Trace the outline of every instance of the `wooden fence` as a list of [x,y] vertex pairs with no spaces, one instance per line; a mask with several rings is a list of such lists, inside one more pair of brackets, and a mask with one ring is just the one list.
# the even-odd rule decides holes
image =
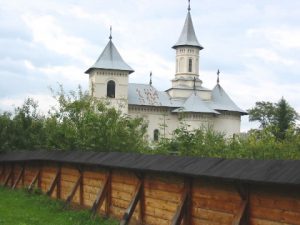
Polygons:
[[92,215],[99,214],[119,219],[121,224],[178,225],[182,224],[189,225],[207,224],[212,225],[230,224],[235,225],[241,224],[262,225],[292,225],[300,224],[300,200],[299,185],[279,185],[248,182],[231,181],[215,178],[186,176],[169,173],[150,172],[113,168],[107,168],[95,165],[87,165],[75,163],[66,163],[50,161],[25,161],[19,160],[15,162],[0,162],[0,184],[13,189],[18,188],[26,188],[30,191],[37,188],[53,198],[62,199],[68,204],[74,204],[90,208]]

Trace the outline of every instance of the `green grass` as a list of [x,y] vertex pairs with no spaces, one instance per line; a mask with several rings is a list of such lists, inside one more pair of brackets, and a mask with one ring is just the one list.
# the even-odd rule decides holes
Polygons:
[[97,218],[94,220],[90,218],[90,213],[86,210],[67,210],[63,208],[63,202],[51,199],[45,195],[37,194],[30,194],[23,190],[14,190],[14,191],[1,187],[0,188],[0,225],[97,225],[117,225],[118,222],[110,219],[106,220],[105,219]]

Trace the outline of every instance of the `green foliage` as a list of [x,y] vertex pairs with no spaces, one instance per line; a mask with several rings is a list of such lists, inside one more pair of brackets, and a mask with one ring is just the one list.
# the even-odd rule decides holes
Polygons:
[[[61,86],[58,91],[53,94],[57,102],[57,106],[49,111],[48,115],[43,115],[39,112],[37,103],[32,99],[27,99],[22,106],[15,109],[14,113],[5,112],[0,115],[0,150],[68,150],[137,152],[149,154],[173,154],[183,156],[218,157],[223,158],[279,159],[300,159],[300,128],[297,128],[295,123],[298,115],[292,107],[282,98],[277,104],[266,102],[257,102],[255,107],[249,110],[250,120],[261,122],[261,130],[252,130],[244,135],[236,135],[232,137],[226,137],[225,134],[219,133],[210,128],[202,128],[191,130],[185,122],[185,113],[180,114],[180,127],[175,130],[171,138],[162,137],[151,149],[144,136],[147,126],[141,118],[130,118],[122,114],[107,103],[96,99],[84,92],[79,87],[77,91],[66,93]],[[163,116],[161,128],[162,134],[168,123]]]
[[260,159],[300,159],[300,133],[290,130],[287,134],[284,140],[277,139],[272,130],[268,128],[261,130],[252,130],[246,135],[236,135],[232,137],[225,137],[224,134],[216,132],[211,129],[197,129],[189,132],[184,126],[175,131],[174,136],[170,139],[161,140],[157,147],[156,151],[165,154],[174,154],[184,156],[216,157],[219,158],[237,158]]
[[274,119],[275,109],[275,108],[274,104],[270,102],[266,102],[262,101],[263,102],[257,102],[255,103],[255,107],[248,110],[249,116],[249,121],[258,121],[260,124],[261,128],[264,128],[272,124]]
[[67,210],[63,208],[63,202],[50,199],[47,196],[34,194],[29,194],[26,192],[21,190],[17,190],[13,191],[0,187],[0,197],[1,201],[0,206],[0,224],[11,225],[55,225],[53,224],[65,225],[114,225],[118,224],[117,221],[111,220],[107,220],[96,218],[95,220],[90,218],[90,213],[86,210],[79,210],[75,211]]
[[296,111],[292,108],[284,98],[281,98],[278,103],[264,102],[256,102],[255,107],[248,110],[249,116],[249,121],[256,121],[260,122],[260,127],[264,129],[269,128],[267,129],[274,134],[277,139],[283,140],[286,136],[286,132],[290,129],[295,129],[296,120],[300,117],[299,116]]
[[112,151],[121,151],[126,152],[146,149],[147,144],[143,137],[146,131],[146,126],[141,118],[131,118],[121,115],[121,113],[106,103],[96,99],[83,92],[79,86],[77,92],[66,93],[61,86],[59,91],[53,94],[57,101],[57,107],[52,109],[46,117],[38,113],[38,104],[31,99],[27,99],[23,105],[15,110],[15,114],[4,113],[0,115],[0,149],[19,150],[33,150],[37,149],[58,150],[75,150]]

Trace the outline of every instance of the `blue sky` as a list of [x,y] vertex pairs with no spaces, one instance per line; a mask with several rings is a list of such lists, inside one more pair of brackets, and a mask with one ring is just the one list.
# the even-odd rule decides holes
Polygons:
[[[153,70],[153,84],[160,90],[169,89],[175,70],[175,51],[171,48],[179,37],[187,12],[187,0],[181,0],[109,0],[88,0],[84,1],[68,0],[25,0],[0,0],[0,110],[9,110],[14,105],[20,105],[26,97],[30,96],[38,100],[43,110],[53,103],[49,87],[55,88],[59,82],[67,89],[75,89],[79,84],[86,90],[88,86],[88,76],[83,72],[93,64],[107,43],[109,34],[109,25],[113,26],[113,41],[124,59],[135,71],[130,77],[130,82],[145,83],[149,82],[149,72]],[[216,72],[219,68],[221,84],[234,101],[243,109],[249,109],[258,101],[277,101],[283,96],[300,113],[300,1],[296,0],[283,1],[275,0],[229,0],[225,1],[213,0],[191,0],[191,13],[198,39],[203,48],[200,57],[200,77],[205,87],[212,89],[216,82]],[[255,126],[244,118],[242,124],[243,131]]]

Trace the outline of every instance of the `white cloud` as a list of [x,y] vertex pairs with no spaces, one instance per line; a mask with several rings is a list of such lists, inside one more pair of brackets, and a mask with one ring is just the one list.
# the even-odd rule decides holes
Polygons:
[[258,48],[251,50],[246,54],[245,55],[246,57],[259,58],[263,60],[264,61],[274,63],[281,63],[290,66],[295,65],[297,62],[294,60],[287,59],[282,56],[281,56],[273,50],[268,49],[264,48]]
[[26,25],[31,29],[33,37],[33,41],[41,44],[45,46],[46,48],[59,54],[66,55],[70,57],[81,61],[87,63],[91,60],[85,55],[84,50],[88,48],[88,43],[84,40],[80,38],[69,35],[65,33],[62,27],[60,27],[59,22],[53,16],[49,15],[37,16],[38,15],[27,14],[22,17]]
[[247,35],[251,37],[263,38],[269,41],[274,45],[278,45],[279,47],[286,48],[300,48],[300,31],[299,27],[290,27],[288,28],[256,28],[250,29],[247,31]]

